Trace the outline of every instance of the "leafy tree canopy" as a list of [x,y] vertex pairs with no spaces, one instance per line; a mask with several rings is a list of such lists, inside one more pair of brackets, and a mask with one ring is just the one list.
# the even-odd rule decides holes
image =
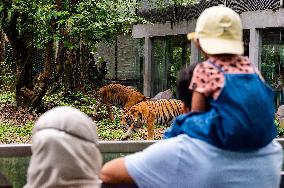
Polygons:
[[[118,35],[128,33],[131,29],[131,25],[143,21],[135,14],[138,7],[136,0],[0,0],[0,30],[3,30],[9,40],[12,47],[16,63],[16,72],[17,80],[15,85],[16,91],[16,101],[18,106],[26,107],[30,106],[35,107],[42,107],[42,98],[47,91],[48,87],[55,81],[64,83],[67,94],[74,90],[75,87],[89,82],[87,66],[93,64],[93,59],[90,52],[95,51],[95,45],[99,42],[112,42]],[[44,54],[44,66],[43,71],[39,74],[33,73],[33,60],[34,50],[42,47]],[[57,68],[52,70],[53,67]]]
[[[132,24],[143,21],[135,15],[135,10],[139,7],[135,0],[117,0],[113,1],[107,0],[62,0],[64,1],[56,0],[3,0],[0,3],[0,27],[10,26],[11,21],[16,21],[18,35],[33,34],[33,41],[36,45],[41,46],[45,44],[52,39],[68,39],[70,37],[76,37],[87,44],[92,45],[98,42],[110,42],[119,34],[124,34],[129,32]],[[66,40],[66,43],[69,48],[77,47],[75,45]]]

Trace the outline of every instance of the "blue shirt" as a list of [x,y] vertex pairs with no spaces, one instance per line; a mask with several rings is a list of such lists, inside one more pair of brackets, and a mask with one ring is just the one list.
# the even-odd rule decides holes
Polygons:
[[199,139],[192,138],[184,134],[182,134],[176,137],[160,141],[154,144],[142,151],[125,157],[125,163],[129,174],[140,188],[228,188],[257,188],[261,187],[266,188],[278,188],[280,183],[282,163],[282,147],[277,141],[273,141],[266,146],[257,150],[249,152],[236,152],[220,149]]

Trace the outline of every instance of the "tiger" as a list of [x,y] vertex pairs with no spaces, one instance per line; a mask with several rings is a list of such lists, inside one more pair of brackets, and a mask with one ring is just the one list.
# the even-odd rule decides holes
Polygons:
[[154,136],[154,124],[170,124],[173,119],[178,115],[182,114],[182,101],[174,99],[161,99],[154,101],[143,101],[133,106],[128,110],[124,112],[121,118],[121,122],[122,126],[128,128],[127,133],[122,136],[120,140],[126,140],[131,137],[133,133],[139,130],[139,128],[146,124],[148,134],[147,136],[147,140],[153,140]]
[[117,106],[122,107],[126,110],[128,109],[139,102],[147,100],[147,98],[143,94],[136,90],[131,87],[122,85],[123,84],[109,84],[105,86],[104,86],[99,89],[99,91],[101,98],[103,104],[107,107],[107,111],[108,115],[111,120],[114,120],[114,116],[111,112],[111,106]]

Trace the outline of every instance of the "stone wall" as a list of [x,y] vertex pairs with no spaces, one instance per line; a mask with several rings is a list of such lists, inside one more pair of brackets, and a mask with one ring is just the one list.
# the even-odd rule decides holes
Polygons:
[[113,42],[113,44],[105,44],[101,43],[97,45],[96,58],[102,57],[104,60],[108,62],[107,66],[108,68],[108,72],[105,78],[110,81],[115,81],[123,83],[127,85],[131,85],[138,88],[142,90],[143,84],[143,39],[134,39],[130,36],[119,36],[116,41]]

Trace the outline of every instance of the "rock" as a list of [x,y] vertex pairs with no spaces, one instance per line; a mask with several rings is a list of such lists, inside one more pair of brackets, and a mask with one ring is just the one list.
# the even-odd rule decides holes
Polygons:
[[171,99],[173,96],[173,92],[169,89],[161,92],[160,92],[152,98],[150,99],[152,100],[167,99]]

